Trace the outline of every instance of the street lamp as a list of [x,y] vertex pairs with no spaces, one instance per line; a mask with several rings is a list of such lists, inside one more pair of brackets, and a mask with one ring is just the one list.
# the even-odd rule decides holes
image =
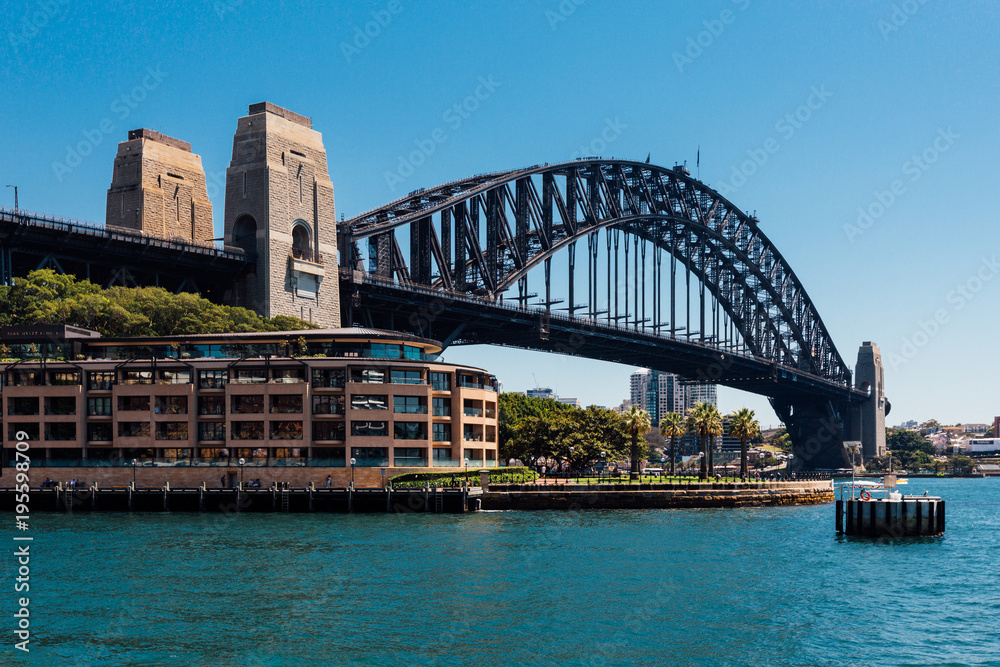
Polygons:
[[352,469],[352,480],[351,484],[352,488],[353,489],[355,482],[355,466],[357,461],[353,456],[350,460],[350,464]]
[[598,476],[600,480],[601,475],[606,469],[606,458],[607,452],[602,450],[600,453],[601,459],[601,469]]
[[240,468],[241,473],[240,474],[240,488],[242,489],[244,478],[244,466],[246,462],[242,456],[238,461]]
[[135,488],[136,476],[136,469],[137,461],[134,457],[131,462],[131,463],[133,470],[133,489]]
[[18,195],[18,189],[16,185],[7,185],[6,187],[14,189],[14,214],[17,215],[19,210]]
[[569,449],[569,456],[568,460],[569,466],[567,473],[571,471],[572,469],[572,457],[575,450],[575,446],[570,446]]

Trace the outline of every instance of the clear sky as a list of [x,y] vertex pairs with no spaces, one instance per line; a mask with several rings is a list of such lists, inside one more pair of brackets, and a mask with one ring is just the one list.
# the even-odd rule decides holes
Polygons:
[[[324,138],[339,213],[350,217],[411,191],[478,173],[596,154],[672,164],[686,160],[693,171],[700,145],[700,177],[745,210],[756,211],[763,228],[801,279],[846,360],[853,366],[861,341],[872,340],[883,349],[892,422],[932,418],[949,423],[991,420],[1000,410],[996,379],[1000,358],[997,157],[1000,153],[1000,8],[996,2],[882,1],[812,2],[703,1],[691,2],[514,1],[500,4],[445,1],[320,3],[237,0],[141,3],[48,0],[6,3],[0,46],[0,87],[3,97],[0,184],[18,184],[21,208],[102,222],[116,145],[131,128],[148,127],[191,142],[208,175],[219,237],[223,211],[221,191],[237,121],[251,103],[267,100],[309,116]],[[629,367],[502,349],[452,349],[446,360],[481,365],[498,373],[506,390],[523,390],[537,383],[586,402],[613,406],[627,396]],[[394,183],[400,160],[440,127],[446,135],[413,173]],[[760,397],[721,390],[720,408],[755,407],[764,425],[778,421]],[[448,111],[478,89],[483,98],[473,112],[457,117]],[[13,205],[12,189],[3,189],[2,205]]]

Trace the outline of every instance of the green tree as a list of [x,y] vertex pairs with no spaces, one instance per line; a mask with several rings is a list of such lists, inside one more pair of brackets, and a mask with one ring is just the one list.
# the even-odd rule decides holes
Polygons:
[[626,428],[631,437],[630,476],[631,479],[638,479],[640,474],[639,467],[640,453],[638,443],[638,438],[649,430],[651,426],[651,421],[649,413],[634,404],[624,416]]
[[730,435],[739,439],[741,444],[740,461],[741,459],[741,476],[745,477],[749,474],[747,457],[748,451],[747,442],[760,432],[759,424],[755,417],[754,411],[747,408],[741,408],[730,415]]
[[775,447],[784,452],[792,452],[792,445],[790,436],[788,433],[786,428],[779,428],[767,436],[763,441],[764,442]]
[[709,475],[714,472],[714,464],[710,439],[722,434],[723,428],[721,415],[715,405],[705,402],[699,402],[689,410],[686,420],[687,431],[698,436],[701,447],[701,479],[708,479]]
[[11,325],[40,324],[64,324],[93,329],[106,336],[132,337],[260,331],[303,330],[315,328],[311,323],[287,316],[281,316],[268,320],[247,309],[215,304],[195,294],[187,293],[175,294],[158,287],[131,288],[119,286],[104,289],[86,280],[44,269],[31,272],[25,277],[16,278],[13,285],[0,290],[0,324]]
[[886,429],[886,445],[892,456],[893,469],[899,469],[916,470],[922,467],[927,467],[932,463],[935,450],[934,444],[927,440],[916,431],[899,429]]
[[681,414],[673,412],[669,412],[660,420],[660,430],[663,435],[670,438],[670,474],[674,475],[676,471],[676,442],[677,438],[684,435],[685,431],[684,418]]
[[954,475],[971,475],[976,466],[976,462],[970,457],[962,455],[956,455],[949,458],[948,461],[952,468]]
[[499,445],[501,456],[504,460],[519,457],[507,451],[507,447],[517,427],[521,422],[529,417],[543,417],[571,411],[577,409],[572,406],[554,400],[528,397],[522,394],[510,393],[504,393],[499,396]]

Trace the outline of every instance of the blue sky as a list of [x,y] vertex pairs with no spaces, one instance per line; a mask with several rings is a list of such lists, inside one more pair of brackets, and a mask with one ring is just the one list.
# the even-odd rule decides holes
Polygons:
[[[995,2],[757,2],[753,0],[675,3],[554,0],[487,3],[352,2],[347,6],[241,0],[143,4],[51,0],[8,3],[0,47],[0,88],[4,93],[0,173],[3,183],[18,184],[22,208],[101,222],[116,146],[132,128],[148,127],[191,142],[207,169],[219,236],[224,205],[220,194],[237,120],[251,103],[267,100],[311,117],[324,138],[339,213],[350,217],[410,191],[478,173],[569,159],[583,153],[693,165],[700,145],[700,177],[745,210],[756,211],[763,228],[804,283],[846,361],[853,365],[861,341],[876,341],[886,358],[886,386],[894,408],[887,421],[935,418],[949,423],[991,420],[1000,410],[997,388],[1000,268],[996,263],[1000,76],[1000,6]],[[539,383],[589,403],[614,405],[627,395],[628,367],[507,350],[453,348],[446,360],[480,365],[498,372],[507,390],[523,390]],[[440,128],[445,136],[421,165],[396,183],[401,159]],[[764,424],[777,423],[765,399],[722,390],[720,408],[755,407]],[[485,82],[479,107],[462,117],[448,112]],[[2,204],[12,206],[12,190],[4,189]]]

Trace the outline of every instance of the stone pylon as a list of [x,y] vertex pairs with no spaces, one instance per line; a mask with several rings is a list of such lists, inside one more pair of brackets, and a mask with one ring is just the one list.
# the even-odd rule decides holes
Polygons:
[[200,156],[191,153],[191,144],[148,129],[136,129],[128,132],[128,140],[120,143],[114,163],[112,182],[107,194],[106,225],[138,231],[162,238],[172,238],[200,244],[212,244],[213,234],[212,206],[207,196],[206,179]]
[[889,410],[889,404],[885,397],[884,374],[879,348],[873,342],[864,342],[859,350],[855,373],[855,387],[870,393],[870,398],[859,407],[857,415],[857,434],[862,444],[862,455],[865,460],[875,456],[882,456],[886,454],[885,417]]
[[310,119],[266,102],[250,105],[248,115],[239,119],[233,143],[232,161],[227,171],[225,210],[225,245],[241,247],[252,256],[253,265],[245,276],[236,282],[227,297],[228,303],[249,308],[267,317],[290,315],[330,328],[340,327],[340,312],[336,224],[333,189],[328,173],[326,154],[320,133],[314,130]]

